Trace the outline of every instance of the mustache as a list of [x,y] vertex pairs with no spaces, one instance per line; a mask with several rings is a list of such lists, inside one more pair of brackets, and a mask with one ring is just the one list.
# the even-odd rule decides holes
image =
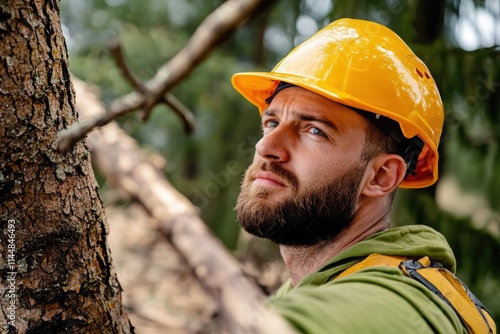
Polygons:
[[250,176],[253,180],[254,178],[252,174],[257,171],[262,170],[260,171],[270,172],[275,174],[282,179],[288,183],[291,187],[296,189],[298,186],[298,178],[291,172],[283,167],[278,163],[266,161],[262,161],[258,163],[253,165],[252,165],[249,171]]

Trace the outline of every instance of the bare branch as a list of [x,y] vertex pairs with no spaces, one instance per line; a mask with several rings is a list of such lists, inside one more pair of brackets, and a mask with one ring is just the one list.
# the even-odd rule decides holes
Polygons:
[[[221,311],[221,316],[230,333],[293,333],[288,324],[280,317],[263,307],[262,302],[265,297],[260,289],[252,282],[247,279],[236,260],[212,234],[198,215],[198,210],[181,194],[175,190],[162,173],[155,169],[141,151],[136,142],[113,122],[100,130],[90,134],[88,140],[94,162],[111,183],[119,187],[140,202],[157,223],[157,228],[163,233],[190,265],[204,289],[213,297]],[[77,107],[82,117],[88,117],[92,113],[105,108],[84,82],[72,77],[77,94]]]
[[100,127],[123,115],[139,109],[149,110],[159,103],[163,102],[165,94],[186,77],[220,43],[225,40],[245,21],[259,11],[272,5],[276,0],[228,0],[206,17],[195,32],[186,46],[167,63],[160,68],[154,77],[145,84],[147,94],[140,95],[135,91],[115,101],[107,112],[97,116],[85,126],[76,124],[72,126],[79,128],[61,132],[58,137],[60,150],[67,150],[77,141],[81,139],[95,127]]
[[188,134],[194,133],[195,125],[195,121],[193,113],[187,107],[183,105],[181,101],[177,99],[174,95],[170,93],[166,93],[164,97],[164,101],[180,118],[183,124],[185,132]]
[[77,123],[67,129],[60,132],[57,139],[58,145],[58,149],[63,152],[68,150],[78,141],[84,138],[91,130],[105,125],[117,118],[128,113],[141,108],[145,102],[143,98],[138,92],[133,92],[113,102],[109,110],[103,109],[103,112],[82,122]]
[[112,56],[121,72],[123,76],[130,84],[134,90],[144,94],[146,90],[142,83],[141,83],[131,71],[127,65],[120,42],[118,38],[112,40],[109,44],[109,48]]
[[[144,86],[128,67],[119,39],[115,39],[109,44],[110,51],[119,69],[124,77],[136,91],[143,94],[147,94],[146,88]],[[194,116],[190,110],[186,107],[171,93],[166,93],[163,98],[162,102],[169,106],[179,117],[182,121],[185,132],[188,134],[193,133],[195,125]],[[146,121],[150,115],[151,109],[143,110],[142,120]]]

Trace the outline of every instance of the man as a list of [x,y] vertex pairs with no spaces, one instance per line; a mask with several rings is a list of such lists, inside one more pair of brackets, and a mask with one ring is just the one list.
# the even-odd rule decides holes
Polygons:
[[443,124],[443,106],[437,87],[427,68],[398,36],[384,26],[361,20],[343,19],[334,22],[294,49],[270,73],[239,73],[232,78],[233,85],[241,94],[258,107],[262,117],[263,138],[257,143],[254,160],[246,173],[236,207],[240,224],[248,232],[279,244],[290,278],[270,301],[270,305],[302,333],[440,333],[495,332],[494,325],[478,300],[469,296],[451,273],[455,271],[455,260],[452,252],[442,235],[424,225],[389,228],[392,203],[398,187],[417,188],[432,185],[438,178],[438,146]]

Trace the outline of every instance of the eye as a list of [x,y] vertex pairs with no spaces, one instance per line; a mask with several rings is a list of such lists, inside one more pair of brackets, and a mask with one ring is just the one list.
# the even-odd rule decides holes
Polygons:
[[263,120],[262,125],[262,130],[264,134],[265,134],[271,131],[279,125],[279,122],[273,119],[266,119],[268,120]]
[[279,122],[275,120],[269,120],[264,123],[265,128],[266,127],[269,127],[274,128],[278,126],[279,124]]
[[327,137],[325,133],[323,131],[316,127],[311,127],[309,130],[310,133],[317,136]]

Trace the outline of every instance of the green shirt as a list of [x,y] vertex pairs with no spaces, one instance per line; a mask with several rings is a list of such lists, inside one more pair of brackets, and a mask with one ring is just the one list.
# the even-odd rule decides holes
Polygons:
[[337,280],[333,281],[341,272],[374,253],[389,255],[416,257],[428,256],[432,261],[438,262],[450,271],[455,272],[456,264],[452,251],[443,236],[431,228],[421,225],[394,228],[375,234],[347,249],[334,257],[317,271],[304,277],[296,287],[292,288],[290,282],[285,283],[269,301],[271,307],[291,323],[299,332],[316,334],[327,333],[467,333],[454,311],[442,300],[422,284],[404,275],[400,269],[393,267],[369,267]]

